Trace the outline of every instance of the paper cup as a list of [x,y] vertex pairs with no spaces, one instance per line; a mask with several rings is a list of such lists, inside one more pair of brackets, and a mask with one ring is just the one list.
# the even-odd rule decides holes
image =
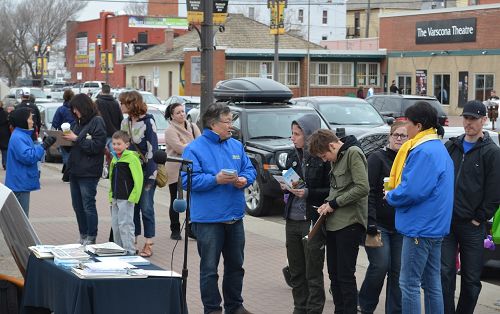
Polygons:
[[70,124],[68,123],[63,123],[61,126],[61,128],[64,134],[69,134],[71,130],[70,128]]
[[392,189],[389,186],[389,182],[390,178],[388,177],[384,177],[383,182],[384,189],[385,191],[389,191]]

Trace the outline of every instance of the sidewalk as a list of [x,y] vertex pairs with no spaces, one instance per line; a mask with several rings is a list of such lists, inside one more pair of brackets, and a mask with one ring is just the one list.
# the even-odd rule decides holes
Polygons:
[[[286,264],[285,237],[284,225],[281,221],[273,222],[264,219],[247,216],[245,220],[246,237],[245,264],[246,271],[243,292],[246,308],[255,313],[291,313],[293,309],[293,302],[290,289],[283,280],[281,269]],[[42,190],[31,194],[30,220],[43,243],[52,244],[74,243],[78,238],[78,234],[75,216],[71,206],[71,201],[68,184],[61,183],[60,164],[44,164],[42,172]],[[184,242],[180,242],[175,248],[176,242],[169,239],[170,232],[169,228],[168,207],[169,198],[167,189],[157,189],[155,199],[156,219],[156,235],[153,255],[151,261],[159,266],[181,273],[182,265]],[[199,290],[199,261],[195,240],[189,240],[188,265],[189,270],[187,299],[190,313],[203,313]],[[109,205],[107,203],[107,180],[101,180],[98,187],[97,204],[99,215],[99,229],[98,242],[106,242],[109,233],[110,223]],[[475,314],[500,313],[500,306],[493,305],[500,297],[500,287],[483,282],[483,288]],[[0,268],[2,273],[20,276],[0,233]],[[368,262],[364,249],[360,248],[356,273],[358,286],[362,284]],[[333,313],[333,303],[328,293],[324,313]],[[380,296],[380,303],[376,313],[384,313],[385,292]],[[327,292],[329,281],[325,266],[325,283]],[[2,183],[5,172],[0,171],[0,179]],[[218,274],[222,276],[222,259]],[[142,245],[143,239],[138,241]],[[171,258],[174,249],[173,260]]]

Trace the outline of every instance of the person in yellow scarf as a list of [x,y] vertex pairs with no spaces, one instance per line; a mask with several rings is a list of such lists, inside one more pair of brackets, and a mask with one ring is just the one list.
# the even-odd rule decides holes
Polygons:
[[420,298],[420,287],[424,287],[425,307],[425,313],[444,313],[440,275],[441,245],[443,237],[449,233],[453,203],[453,190],[454,180],[453,163],[446,149],[437,136],[438,121],[437,112],[428,102],[421,101],[408,108],[405,113],[408,120],[407,129],[409,139],[399,150],[392,167],[389,184],[391,190],[387,192],[386,197],[387,203],[396,209],[395,223],[397,231],[403,235],[403,245],[401,257],[400,286],[402,294],[402,313],[408,314],[419,313],[421,309]]

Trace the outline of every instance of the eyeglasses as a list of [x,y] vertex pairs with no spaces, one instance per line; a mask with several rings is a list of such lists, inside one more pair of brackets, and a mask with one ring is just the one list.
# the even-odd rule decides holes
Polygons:
[[392,137],[396,139],[399,138],[402,140],[404,140],[408,138],[408,135],[404,134],[395,133],[391,134]]
[[233,121],[232,120],[228,121],[225,121],[219,120],[217,121],[223,123],[227,125],[232,125],[233,123]]

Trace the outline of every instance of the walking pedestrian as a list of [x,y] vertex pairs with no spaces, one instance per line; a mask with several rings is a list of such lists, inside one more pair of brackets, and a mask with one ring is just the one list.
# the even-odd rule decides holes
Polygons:
[[[167,155],[171,157],[180,157],[182,154],[186,146],[201,134],[199,128],[194,124],[186,120],[186,117],[184,105],[179,103],[175,103],[168,106],[164,116],[170,121],[170,124],[165,131],[165,138]],[[168,175],[168,181],[170,196],[169,216],[170,220],[170,227],[171,233],[170,238],[174,240],[181,240],[182,238],[180,231],[179,213],[174,210],[173,203],[177,195],[180,164],[173,162],[167,162],[166,167]]]
[[395,222],[397,231],[403,234],[403,243],[401,259],[400,284],[402,295],[402,313],[409,314],[421,313],[420,288],[424,289],[425,313],[443,313],[443,302],[440,277],[441,245],[443,237],[449,233],[453,201],[453,164],[444,146],[439,139],[437,133],[438,121],[437,110],[425,101],[420,101],[408,108],[404,115],[409,119],[406,125],[409,139],[399,150],[392,167],[389,184],[391,190],[387,192],[386,197],[388,204],[396,208]]
[[96,106],[89,96],[85,94],[78,94],[72,98],[69,104],[76,121],[74,128],[67,133],[63,134],[63,139],[74,142],[68,160],[70,189],[73,207],[77,220],[80,237],[80,243],[84,245],[91,244],[95,244],[98,231],[98,217],[96,203],[97,185],[101,175],[103,167],[104,148],[106,139],[105,127],[103,119],[99,116]]
[[[480,101],[472,100],[465,104],[462,115],[465,133],[458,137],[452,138],[445,144],[454,164],[455,181],[453,213],[450,233],[443,239],[441,262],[441,278],[445,313],[458,313],[462,314],[473,313],[482,287],[480,279],[483,267],[483,243],[486,232],[486,222],[491,219],[500,204],[500,194],[498,190],[500,183],[500,149],[490,137],[488,132],[483,132],[483,126],[487,121],[485,105]],[[456,273],[455,263],[457,250],[459,251],[461,264],[460,271],[461,284],[460,293],[457,306],[455,307]]]
[[399,276],[401,264],[401,255],[403,236],[395,229],[395,209],[387,203],[384,197],[384,189],[383,185],[384,179],[389,177],[392,165],[398,151],[408,138],[405,122],[398,121],[391,125],[388,146],[373,153],[368,158],[368,174],[370,189],[368,201],[368,223],[367,234],[372,235],[380,234],[383,245],[379,247],[365,247],[369,262],[368,268],[363,283],[359,292],[359,310],[363,313],[373,313],[377,307],[386,276],[387,276],[385,309],[385,313],[401,313],[401,291],[399,285]]
[[287,158],[286,169],[292,168],[301,178],[306,186],[291,189],[282,186],[288,197],[285,207],[284,217],[286,221],[286,242],[287,256],[292,287],[292,294],[294,301],[294,314],[302,314],[322,313],[325,301],[324,280],[323,272],[325,256],[326,233],[324,229],[309,240],[305,240],[312,224],[316,222],[319,216],[314,206],[320,206],[328,196],[329,188],[329,182],[330,163],[310,154],[306,147],[306,142],[310,135],[321,127],[319,116],[307,114],[291,123],[291,139],[295,148],[294,152]]
[[144,229],[145,244],[139,254],[143,257],[149,257],[153,255],[152,247],[154,243],[155,231],[155,222],[154,197],[156,186],[156,179],[157,165],[153,160],[153,154],[158,148],[158,140],[156,130],[156,124],[152,115],[147,113],[147,106],[144,102],[141,94],[136,91],[128,91],[120,94],[119,99],[121,105],[121,109],[124,114],[128,114],[127,118],[123,119],[121,125],[121,130],[127,132],[131,138],[131,143],[129,149],[137,152],[141,158],[144,181],[139,202],[134,209],[134,218],[136,242],[139,235],[141,235],[141,217]]
[[[244,308],[242,294],[244,271],[243,267],[244,257],[245,236],[243,220],[245,208],[244,188],[254,183],[256,172],[241,143],[231,137],[232,114],[228,105],[216,103],[209,106],[202,118],[204,129],[202,135],[190,143],[184,150],[181,158],[193,160],[193,167],[191,203],[191,217],[193,232],[197,239],[197,245],[200,258],[200,290],[205,314],[222,314],[221,304],[222,300],[218,284],[218,267],[221,254],[224,258],[224,272],[222,286],[225,313],[238,314],[251,313]],[[187,174],[182,171],[182,180],[183,188],[187,190]]]
[[357,313],[357,289],[355,273],[359,246],[366,231],[368,215],[368,199],[369,187],[367,167],[367,162],[364,154],[354,136],[348,136],[340,140],[332,131],[321,129],[312,134],[308,142],[310,154],[331,162],[330,181],[330,191],[325,203],[319,207],[317,211],[321,215],[329,215],[326,219],[327,241],[327,263],[331,290],[335,307],[335,312],[351,314]]

